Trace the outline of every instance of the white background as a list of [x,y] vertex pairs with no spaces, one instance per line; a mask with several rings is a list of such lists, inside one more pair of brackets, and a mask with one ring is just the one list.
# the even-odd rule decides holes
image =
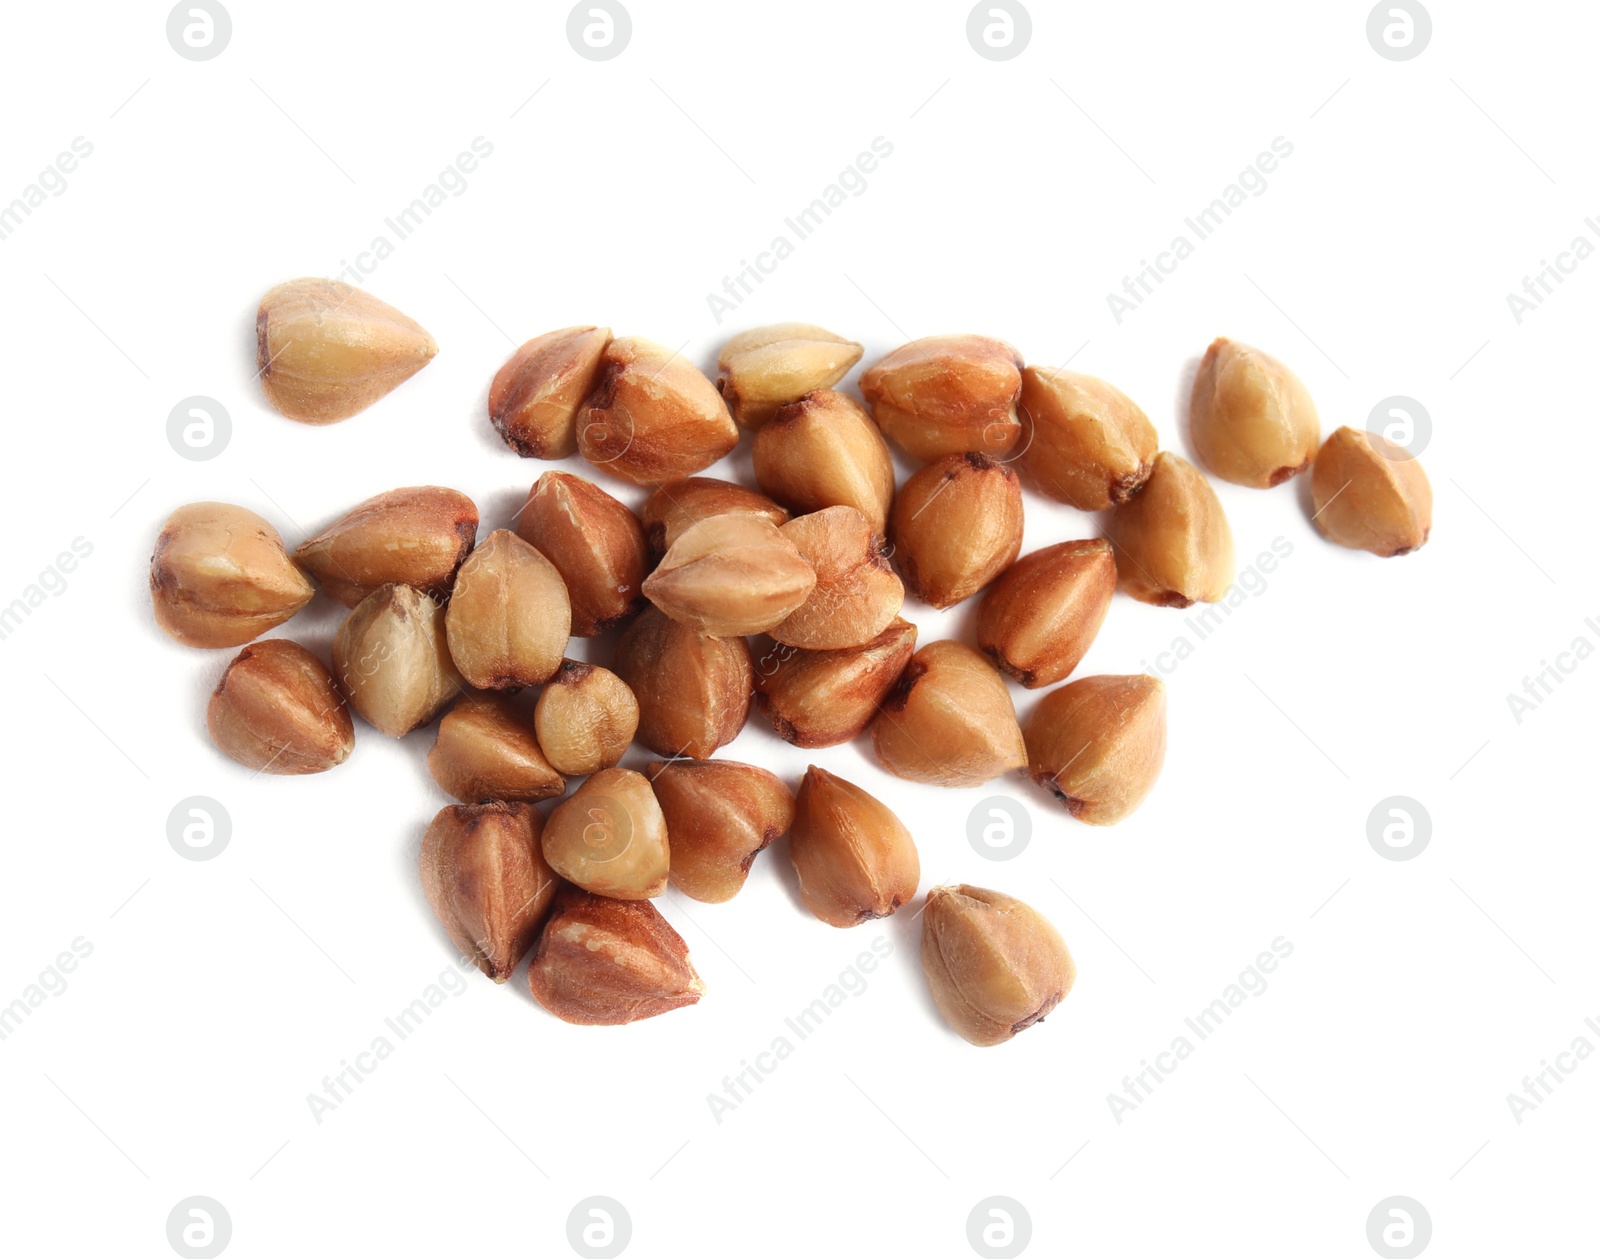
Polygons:
[[[171,50],[163,5],[12,6],[1,56],[0,203],[18,194],[79,135],[94,152],[0,247],[7,487],[0,605],[20,595],[79,536],[93,553],[0,647],[9,724],[0,1004],[20,995],[79,936],[94,952],[0,1047],[0,1232],[12,1254],[164,1256],[168,1211],[195,1193],[221,1201],[234,1221],[229,1254],[565,1254],[568,1211],[594,1193],[625,1204],[634,1255],[968,1254],[967,1213],[991,1194],[1024,1204],[1038,1254],[1368,1255],[1367,1213],[1395,1193],[1427,1207],[1436,1255],[1570,1254],[1590,1227],[1600,1063],[1585,1061],[1519,1126],[1505,1098],[1598,1019],[1591,705],[1600,664],[1586,662],[1519,724],[1505,698],[1580,635],[1599,645],[1592,537],[1593,359],[1600,262],[1587,262],[1519,326],[1505,298],[1600,212],[1590,6],[1433,3],[1433,42],[1411,62],[1383,60],[1366,41],[1366,4],[1034,5],[1031,44],[1013,61],[985,61],[967,44],[965,3],[632,3],[632,43],[611,62],[582,60],[565,39],[565,4],[369,5],[233,1],[230,47],[199,64]],[[926,886],[963,880],[1021,895],[1059,924],[1082,974],[1060,1011],[1006,1047],[976,1050],[944,1028],[925,993],[910,914],[840,933],[804,913],[779,844],[729,905],[662,900],[708,986],[700,1006],[623,1029],[572,1028],[477,974],[319,1126],[305,1100],[454,961],[415,875],[420,833],[445,800],[423,768],[431,731],[392,743],[362,725],[348,765],[313,779],[253,777],[210,747],[203,704],[231,653],[183,649],[155,629],[146,594],[147,559],[164,516],[193,499],[246,504],[296,541],[373,492],[427,482],[460,487],[502,526],[545,465],[514,458],[484,419],[487,384],[516,341],[582,321],[666,342],[709,370],[731,331],[799,318],[864,341],[868,363],[911,336],[978,331],[1115,382],[1143,405],[1174,450],[1195,358],[1218,333],[1261,345],[1303,376],[1330,431],[1400,393],[1432,414],[1433,539],[1418,555],[1386,562],[1322,542],[1296,493],[1218,486],[1245,562],[1282,536],[1293,554],[1169,679],[1170,751],[1161,782],[1136,816],[1110,831],[1078,826],[1021,779],[947,792],[886,777],[861,745],[809,757],[885,798],[917,835]],[[479,135],[494,153],[365,283],[435,334],[436,362],[368,413],[328,429],[296,426],[267,407],[254,380],[253,309],[268,286],[299,275],[334,275]],[[1280,135],[1293,155],[1139,310],[1117,323],[1105,298]],[[717,324],[705,299],[880,135],[894,153],[735,313]],[[1105,1100],[1280,935],[1294,952],[1226,1025],[1119,1124]],[[894,952],[852,999],[719,1125],[706,1101],[880,934]],[[1136,672],[1184,632],[1184,614],[1118,598],[1083,671]],[[1026,852],[997,864],[968,846],[967,812],[994,793],[1023,801],[1035,826]],[[232,414],[232,443],[211,462],[181,460],[165,439],[171,406],[200,393]],[[197,793],[225,804],[234,836],[215,861],[187,862],[167,844],[168,811]],[[1416,860],[1386,861],[1367,843],[1368,812],[1396,793],[1422,802],[1434,836]],[[725,754],[799,776],[808,760],[755,717]],[[1097,522],[1029,495],[1026,548],[1095,532]],[[326,653],[339,611],[322,598],[280,631]],[[909,606],[925,642],[969,631],[970,613]],[[717,472],[748,478],[748,444]]]

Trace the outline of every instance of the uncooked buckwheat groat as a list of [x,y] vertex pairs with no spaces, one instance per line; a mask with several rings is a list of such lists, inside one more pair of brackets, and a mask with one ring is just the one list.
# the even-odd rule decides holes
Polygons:
[[539,851],[544,818],[527,803],[492,802],[449,806],[439,812],[423,837],[420,866],[424,890],[430,905],[454,944],[496,983],[504,983],[533,944],[554,899],[559,882]]
[[586,1025],[621,1025],[697,1003],[706,989],[690,961],[686,944],[649,901],[620,901],[592,895],[574,887],[562,887],[541,934],[528,974],[532,994],[545,1008],[565,1022]]
[[1159,444],[1157,434],[1144,412],[1126,395],[1105,381],[1079,373],[1030,366],[1023,371],[1020,415],[1024,433],[1014,461],[1021,477],[1036,491],[1084,511],[1097,511],[1128,501],[1148,479]]
[[1112,549],[1106,539],[1085,539],[1042,548],[1018,559],[986,591],[977,617],[977,642],[1004,672],[1030,689],[1049,685],[1068,676],[1075,669],[1101,628],[1116,588],[1117,574]]
[[862,647],[828,651],[811,651],[776,645],[757,660],[755,673],[758,696],[780,738],[799,747],[816,748],[850,742],[869,725],[899,680],[915,651],[917,627],[897,617],[883,632]]
[[660,755],[705,759],[738,735],[747,720],[754,686],[751,652],[744,638],[707,636],[675,621],[654,607],[647,607],[630,625],[619,642],[614,662],[615,671],[634,693],[640,712],[637,741]]
[[1384,557],[1404,555],[1420,548],[1428,539],[1432,522],[1432,488],[1418,460],[1383,437],[1343,426],[1330,436],[1316,458],[1311,482],[1316,524],[1322,535],[1341,546],[1365,550]]
[[670,617],[704,634],[738,636],[762,633],[772,629],[804,604],[817,582],[816,572],[800,553],[792,539],[766,521],[745,515],[712,517],[683,532],[642,587],[652,603]]
[[559,571],[539,551],[512,532],[501,529],[490,534],[461,567],[445,617],[450,656],[467,681],[481,689],[511,689],[542,683],[554,673],[563,659],[571,628],[571,604]]
[[609,328],[578,326],[553,331],[522,344],[495,376],[487,398],[490,420],[508,446],[520,456],[554,460],[574,455],[578,450],[576,420],[580,405],[591,390],[599,371],[601,357],[611,338]]
[[599,374],[576,419],[579,451],[595,467],[637,485],[658,485],[702,470],[735,449],[740,432],[715,386],[694,366],[666,348],[641,338],[621,338],[611,341],[602,355]]
[[1017,410],[1021,386],[1022,357],[1008,344],[980,335],[926,337],[901,347],[869,367],[860,377],[860,389],[885,437],[917,459],[929,460],[976,451],[998,459],[1011,451],[1022,432]]
[[719,375],[717,385],[739,426],[759,430],[779,408],[817,390],[825,390],[838,382],[860,358],[864,347],[814,325],[788,322],[755,329],[733,336],[723,347],[718,359]]
[[1166,699],[1164,683],[1147,675],[1086,677],[1047,694],[1029,718],[1025,732],[1031,775],[1036,782],[1058,798],[1075,818],[1094,825],[1111,825],[1130,815],[1148,795],[1163,766],[1166,748]]
[[645,769],[666,820],[671,846],[670,882],[685,894],[706,903],[730,900],[744,885],[753,861],[770,843],[788,832],[795,812],[794,796],[775,774],[756,766],[725,760],[696,761],[654,761]]
[[507,696],[489,695],[464,698],[440,720],[437,737],[428,757],[428,768],[436,783],[449,794],[470,805],[487,800],[533,802],[561,796],[566,781],[545,755],[523,715]]
[[186,645],[202,647],[238,647],[288,620],[309,602],[316,591],[303,572],[289,559],[280,536],[268,522],[246,509],[223,503],[194,503],[178,509],[163,525],[152,557],[149,583],[156,622],[173,638]]
[[819,390],[783,407],[759,430],[752,443],[753,466],[757,484],[774,499],[796,513],[814,512],[835,505],[853,506],[866,517],[875,533],[884,534],[895,489],[894,461],[886,441],[869,415],[848,396],[829,390]]
[[824,923],[843,928],[892,914],[915,895],[921,872],[916,846],[901,820],[885,805],[861,788],[813,765],[807,771],[798,793],[790,838],[790,851],[804,903]]
[[933,888],[928,894],[923,914],[921,960],[931,995],[948,1024],[965,1039],[979,1047],[1000,1044],[1044,1019],[1070,991],[1076,979],[1076,967],[1060,935],[1043,916],[1019,900],[997,892],[966,885]]
[[875,638],[895,619],[904,602],[904,586],[880,552],[881,541],[863,515],[851,506],[835,506],[795,518],[780,530],[815,571],[816,583],[804,603],[768,631],[780,643],[812,650],[829,650],[861,646]]
[[354,607],[378,587],[389,584],[407,585],[440,601],[448,597],[460,566],[474,545],[479,518],[474,502],[453,489],[425,486],[392,490],[368,499],[301,544],[295,551],[295,560],[315,577],[324,593],[347,607]]
[[591,637],[622,624],[643,605],[642,584],[650,565],[644,529],[631,510],[598,486],[571,474],[554,471],[544,474],[534,486],[517,522],[517,535],[539,550],[559,571],[571,601],[573,636]]
[[614,673],[604,668],[568,659],[541,691],[534,715],[535,727],[541,748],[560,772],[584,776],[616,765],[631,745],[639,723],[640,709],[632,690]]
[[431,721],[462,692],[463,684],[447,646],[444,609],[425,595],[406,586],[386,585],[374,591],[346,616],[336,633],[333,648],[334,675],[354,711],[383,733],[398,738]]
[[1024,742],[1006,683],[985,656],[963,643],[944,639],[927,645],[917,652],[881,708],[872,728],[874,752],[885,769],[901,778],[943,786],[977,786],[1027,764]]
[[1018,558],[1023,533],[1023,504],[1019,482],[1012,469],[979,453],[950,455],[928,465],[909,478],[896,497],[891,514],[890,537],[895,559],[910,591],[936,608],[949,608],[977,592]]
[[1309,393],[1297,377],[1278,360],[1250,346],[1219,337],[1209,347],[1198,370],[1191,393],[1190,430],[1198,460],[1211,473],[1235,484],[1267,489],[1290,479],[1309,467],[1320,442],[1320,420]]
[[690,477],[672,481],[659,487],[645,502],[641,515],[653,554],[660,558],[688,528],[712,517],[727,515],[745,515],[767,520],[775,526],[781,526],[790,518],[787,511],[762,494],[734,483],[708,477]]
[[326,424],[349,418],[372,405],[426,366],[438,351],[433,339],[417,322],[362,290],[333,280],[305,278],[279,285],[262,297],[257,316],[257,373],[269,402],[286,417],[309,424]]
[[1232,532],[1220,502],[1205,476],[1178,455],[1163,450],[1156,456],[1150,477],[1141,491],[1112,513],[1106,533],[1114,548],[1121,589],[1143,603],[1179,608],[1222,599],[1234,581],[1236,570]]
[[285,639],[271,639],[246,646],[228,666],[209,701],[207,725],[216,747],[239,764],[262,773],[293,775],[323,772],[345,762],[354,744],[353,723],[331,675],[319,660],[301,645]]

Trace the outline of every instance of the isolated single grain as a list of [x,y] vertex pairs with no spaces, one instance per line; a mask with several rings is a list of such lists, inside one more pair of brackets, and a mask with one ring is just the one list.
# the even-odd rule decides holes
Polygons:
[[431,336],[417,322],[362,290],[332,279],[304,278],[277,286],[262,297],[257,316],[257,373],[268,401],[287,418],[310,424],[326,424],[349,418],[377,402],[428,364],[439,349]]

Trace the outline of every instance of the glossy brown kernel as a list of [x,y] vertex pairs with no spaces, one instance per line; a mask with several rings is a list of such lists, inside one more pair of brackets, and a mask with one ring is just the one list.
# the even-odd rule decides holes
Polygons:
[[1046,695],[1030,716],[1025,732],[1030,771],[1033,779],[1063,803],[1074,817],[1093,825],[1112,825],[1130,815],[1148,795],[1163,766],[1166,748],[1166,697],[1164,684],[1149,675],[1107,676],[1081,678]]
[[456,947],[496,984],[505,982],[534,943],[555,896],[558,881],[539,851],[544,818],[527,803],[492,802],[448,806],[439,812],[422,840],[420,871],[426,898]]
[[633,692],[616,674],[601,667],[567,659],[542,690],[533,716],[540,746],[555,767],[565,774],[586,775],[616,765],[630,746],[639,723],[640,710]]
[[516,533],[555,565],[570,598],[573,636],[592,637],[622,623],[644,604],[642,585],[650,564],[643,526],[628,507],[586,479],[562,472],[546,472],[534,486],[518,519]]
[[988,337],[961,335],[928,337],[906,344],[873,364],[861,375],[860,389],[885,437],[917,459],[928,460],[974,451],[999,459],[1014,447],[1022,431],[1016,410],[1021,388],[1022,358],[1012,346]]
[[975,649],[951,639],[933,642],[918,651],[883,705],[872,727],[874,751],[886,770],[908,780],[946,786],[975,786],[1027,765],[1026,749],[1009,692],[995,667]]
[[871,417],[848,396],[824,388],[781,408],[757,433],[752,444],[753,471],[760,489],[795,513],[815,512],[838,504],[854,507],[867,518],[874,532],[884,534],[895,489],[894,465],[888,445]]
[[507,697],[496,695],[464,698],[441,719],[436,740],[428,756],[428,768],[436,783],[449,794],[468,804],[488,800],[531,802],[560,796],[565,791],[565,779],[546,757],[525,718]]
[[654,761],[645,769],[666,820],[671,849],[670,880],[673,886],[696,900],[715,903],[731,899],[743,887],[755,857],[774,840],[787,833],[794,817],[794,796],[775,774],[756,766],[724,760],[694,761]]
[[808,651],[777,644],[756,662],[756,692],[777,734],[786,741],[804,748],[831,746],[853,740],[872,722],[913,656],[917,634],[916,626],[897,618],[878,636],[861,647],[828,651]]
[[780,407],[817,390],[827,389],[838,382],[860,358],[864,347],[814,325],[799,323],[781,323],[753,329],[732,337],[723,347],[719,356],[717,385],[739,426],[755,429],[762,427]]
[[1014,461],[1019,472],[1032,489],[1084,511],[1097,511],[1124,502],[1136,494],[1150,474],[1158,446],[1157,432],[1143,411],[1117,388],[1092,376],[1062,370],[1028,367],[1022,374],[1021,414],[1024,433]]
[[947,1022],[961,1037],[978,1046],[998,1045],[1046,1018],[1073,988],[1077,969],[1060,935],[1044,917],[1023,902],[998,892],[966,885],[937,887],[929,891],[922,916],[921,961],[932,998]]
[[1048,685],[1067,677],[1077,666],[1096,637],[1108,611],[1118,578],[1111,545],[1103,539],[1062,542],[1022,556],[988,587],[980,606],[976,631],[978,645],[989,654],[1001,670],[1031,689]]
[[488,408],[491,421],[507,445],[521,457],[560,459],[577,453],[576,415],[581,404],[596,382],[602,354],[610,340],[610,329],[592,326],[574,326],[546,333],[523,344],[497,372],[489,389]]
[[230,647],[244,644],[293,617],[315,594],[310,581],[290,559],[276,530],[257,514],[230,504],[202,502],[178,508],[163,525],[152,557],[149,583],[155,619],[164,631],[179,642],[197,647]]
[[1290,479],[1310,466],[1320,444],[1320,423],[1315,405],[1302,382],[1282,363],[1259,349],[1219,337],[1208,347],[1195,377],[1190,402],[1190,432],[1198,462],[1211,473],[1235,484],[1266,489]]
[[797,795],[789,849],[799,881],[801,898],[816,917],[832,926],[845,927],[888,916],[914,896],[920,876],[920,864],[915,844],[901,820],[885,805],[860,787],[813,765],[807,771]]
[[462,691],[462,680],[453,662],[446,642],[444,609],[426,596],[406,586],[390,585],[376,589],[348,614],[336,633],[333,648],[334,673],[353,710],[384,734],[398,738],[431,721]]
[[840,505],[795,518],[779,530],[815,572],[815,584],[803,603],[768,631],[778,642],[806,649],[827,650],[861,646],[876,637],[896,618],[904,602],[904,586],[883,556],[878,538],[866,518],[854,508]]
[[451,658],[466,680],[481,689],[510,689],[542,683],[560,666],[570,636],[571,608],[566,587],[557,569],[538,550],[512,532],[501,529],[490,534],[461,567],[445,619]]
[[734,449],[740,432],[715,386],[691,363],[666,348],[641,338],[621,338],[611,341],[602,354],[598,376],[576,419],[579,451],[593,466],[638,485],[657,485],[701,471]]
[[406,585],[440,601],[449,595],[457,571],[474,544],[479,518],[474,502],[453,489],[426,486],[392,490],[366,500],[296,548],[294,559],[314,576],[325,594],[348,607],[354,607],[376,588],[389,584]]
[[558,892],[552,913],[546,922],[528,972],[532,994],[545,1008],[566,1022],[587,1025],[621,1025],[697,1003],[705,988],[692,965],[684,942],[649,901],[617,901],[565,886]]
[[804,603],[816,584],[817,575],[790,538],[765,520],[743,515],[711,517],[682,533],[643,585],[645,596],[668,616],[702,633],[727,637],[767,632]]
[[747,720],[753,689],[753,666],[748,645],[742,637],[723,638],[702,634],[671,619],[654,607],[647,607],[630,625],[619,642],[614,663],[615,671],[634,693],[640,709],[637,741],[659,755],[704,759],[737,736]]
[[291,775],[323,772],[344,762],[354,745],[354,725],[331,675],[321,662],[302,646],[287,639],[271,639],[246,646],[226,668],[209,702],[206,723],[217,749],[243,766],[264,773]]
[[779,527],[790,518],[787,511],[762,494],[731,482],[705,477],[687,477],[662,485],[646,500],[641,515],[652,552],[661,557],[689,527],[716,516],[743,515],[763,519]]
[[1159,606],[1186,607],[1196,602],[1217,602],[1234,582],[1236,570],[1232,532],[1220,501],[1204,475],[1178,455],[1163,450],[1156,456],[1149,479],[1141,491],[1111,514],[1106,534],[1113,545],[1121,588],[1139,601]]
[[335,280],[304,278],[276,286],[263,297],[256,316],[258,376],[268,401],[286,417],[313,425],[340,421],[366,409],[427,365],[438,351],[433,339],[417,322],[364,291]]
[[1012,469],[981,454],[957,454],[933,462],[909,478],[896,497],[891,515],[890,538],[896,562],[911,592],[936,608],[948,608],[977,592],[1012,563],[1020,552],[1023,527],[1023,509],[1020,485]]
[[1383,557],[1403,556],[1421,547],[1430,537],[1432,518],[1432,491],[1419,461],[1383,437],[1343,426],[1330,436],[1317,455],[1311,479],[1316,525],[1324,537],[1342,546],[1365,550]]
[[566,880],[595,894],[624,900],[645,899],[660,895],[666,888],[669,866],[669,839],[666,822],[648,779],[635,771],[615,768],[600,771],[587,778],[571,796],[553,808],[543,834],[543,853],[552,868]]

